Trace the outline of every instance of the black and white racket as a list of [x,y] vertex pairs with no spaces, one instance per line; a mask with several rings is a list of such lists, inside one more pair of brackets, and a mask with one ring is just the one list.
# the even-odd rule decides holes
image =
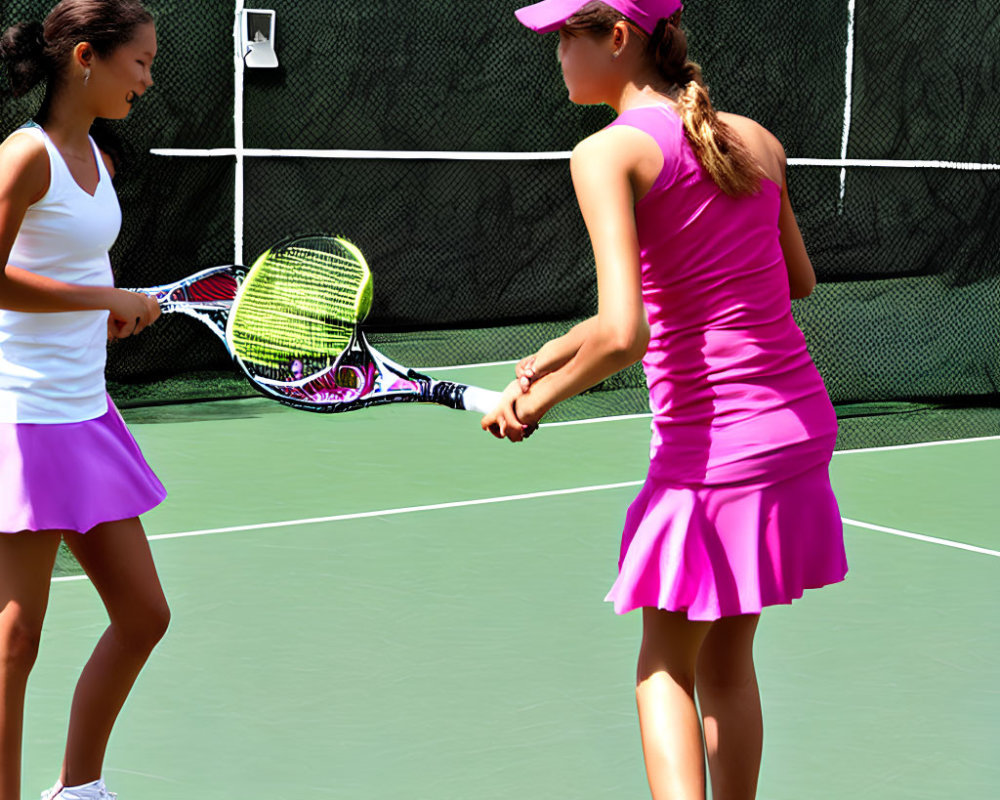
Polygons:
[[340,237],[310,236],[288,240],[264,252],[250,268],[234,265],[209,268],[172,284],[131,290],[155,297],[163,313],[183,313],[203,322],[222,339],[236,364],[259,392],[292,407],[317,412],[341,412],[394,402],[428,402],[484,414],[496,408],[500,393],[463,384],[436,380],[393,361],[373,348],[357,325],[367,316],[372,304],[372,275],[362,254],[352,243]]

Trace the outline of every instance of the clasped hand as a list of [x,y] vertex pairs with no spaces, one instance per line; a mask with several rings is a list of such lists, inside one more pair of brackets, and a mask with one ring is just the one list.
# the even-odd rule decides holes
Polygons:
[[505,389],[496,408],[482,418],[481,426],[499,439],[507,438],[512,442],[519,442],[529,437],[537,428],[542,414],[535,410],[530,400],[530,389],[537,376],[535,370],[535,356],[530,356],[517,363],[515,370],[516,377]]

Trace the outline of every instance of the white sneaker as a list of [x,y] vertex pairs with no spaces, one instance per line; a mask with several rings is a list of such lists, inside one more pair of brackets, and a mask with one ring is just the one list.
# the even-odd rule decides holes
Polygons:
[[51,800],[57,796],[62,791],[63,787],[61,783],[57,782],[52,788],[42,792],[40,800]]
[[107,791],[102,778],[90,783],[77,786],[65,787],[59,782],[52,788],[41,793],[41,800],[116,800],[117,795]]

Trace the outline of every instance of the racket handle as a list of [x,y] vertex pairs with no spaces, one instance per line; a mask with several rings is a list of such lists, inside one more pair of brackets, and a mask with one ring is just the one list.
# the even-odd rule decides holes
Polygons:
[[465,388],[463,395],[464,407],[468,410],[484,415],[494,410],[498,406],[502,393],[471,386]]
[[481,414],[486,414],[495,409],[501,397],[501,393],[476,387],[444,381],[434,381],[431,388],[431,401],[455,409],[472,411]]

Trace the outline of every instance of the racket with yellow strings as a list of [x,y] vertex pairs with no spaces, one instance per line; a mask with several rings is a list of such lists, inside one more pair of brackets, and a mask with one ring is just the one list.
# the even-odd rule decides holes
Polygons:
[[156,298],[163,313],[182,313],[205,323],[225,344],[236,365],[259,392],[289,406],[315,412],[342,412],[383,404],[401,402],[427,402],[484,414],[495,408],[500,395],[496,392],[449,381],[440,381],[396,363],[371,346],[359,326],[370,310],[373,298],[372,273],[359,249],[343,237],[310,236],[293,238],[267,250],[248,268],[236,264],[209,268],[172,284],[133,290]]

